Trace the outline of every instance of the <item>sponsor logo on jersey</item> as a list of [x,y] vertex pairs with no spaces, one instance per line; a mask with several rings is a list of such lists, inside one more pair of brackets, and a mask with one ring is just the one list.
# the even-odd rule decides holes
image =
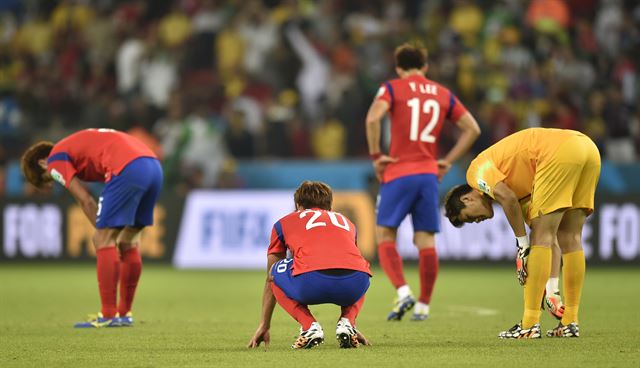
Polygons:
[[51,171],[51,175],[53,179],[63,185],[63,186],[66,185],[66,182],[64,178],[61,173],[59,173],[56,169],[52,169]]
[[483,180],[482,179],[478,179],[478,186],[481,191],[487,194],[490,194],[490,190],[491,190],[490,186]]

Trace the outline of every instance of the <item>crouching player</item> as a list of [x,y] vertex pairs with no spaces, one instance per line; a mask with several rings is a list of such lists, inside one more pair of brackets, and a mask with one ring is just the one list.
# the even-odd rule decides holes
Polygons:
[[[310,348],[324,342],[324,331],[310,311],[308,305],[331,303],[341,306],[341,312],[336,329],[336,337],[341,348],[355,348],[362,344],[369,345],[368,341],[356,328],[356,318],[364,302],[364,296],[369,286],[370,271],[368,262],[363,258],[356,244],[356,229],[352,222],[340,213],[332,212],[332,192],[329,186],[321,182],[304,181],[294,193],[295,211],[282,218],[274,224],[267,253],[267,266],[268,274],[264,289],[262,301],[262,318],[257,330],[249,342],[248,347],[258,347],[262,341],[267,345],[270,339],[270,323],[276,302],[301,325],[300,334],[291,348]],[[285,258],[287,250],[291,252],[292,258]]]
[[[55,180],[68,189],[96,230],[92,239],[96,250],[98,287],[101,300],[101,312],[86,322],[76,324],[75,327],[100,327],[131,326],[133,322],[131,309],[142,267],[140,254],[138,249],[142,229],[153,224],[153,210],[162,185],[163,175],[160,164],[154,153],[141,142],[127,134],[109,129],[88,129],[74,133],[55,144],[51,142],[39,142],[30,147],[22,157],[21,167],[26,179],[37,188],[50,187]],[[97,203],[80,181],[101,182],[106,183]],[[120,288],[120,302],[117,306],[117,295],[118,283]]]
[[[524,285],[524,309],[522,320],[511,328],[498,334],[501,339],[541,338],[540,317],[540,306],[551,272],[553,259],[552,248],[558,246],[562,252],[562,269],[565,304],[559,325],[546,333],[551,337],[579,337],[578,313],[585,272],[585,259],[582,244],[582,230],[587,217],[594,211],[594,197],[601,166],[599,153],[594,143],[582,133],[570,130],[534,128],[518,132],[503,139],[479,154],[472,162],[467,172],[467,184],[454,187],[447,195],[445,201],[446,215],[454,226],[460,227],[464,222],[480,222],[493,216],[492,201],[496,201],[501,205],[517,239],[518,249],[516,264],[518,281]],[[531,200],[524,217],[519,204]],[[530,224],[531,230],[530,242],[525,229],[525,220]]]

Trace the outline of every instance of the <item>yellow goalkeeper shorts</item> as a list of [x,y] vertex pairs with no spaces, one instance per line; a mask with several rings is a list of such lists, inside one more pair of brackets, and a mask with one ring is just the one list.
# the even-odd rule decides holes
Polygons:
[[576,135],[563,142],[554,154],[538,163],[534,179],[531,201],[527,216],[529,220],[561,209],[580,208],[586,209],[589,214],[593,212],[595,191],[599,179],[601,166],[599,151],[591,139],[583,135]]

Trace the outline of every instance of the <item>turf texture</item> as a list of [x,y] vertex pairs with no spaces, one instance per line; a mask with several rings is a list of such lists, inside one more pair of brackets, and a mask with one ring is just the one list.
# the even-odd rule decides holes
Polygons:
[[[298,333],[298,324],[277,306],[271,330],[271,343],[268,348],[247,349],[246,345],[258,325],[264,272],[252,271],[184,271],[165,266],[145,265],[134,308],[135,327],[73,330],[73,323],[82,320],[86,314],[99,311],[94,266],[87,264],[5,264],[0,264],[0,367],[399,367],[499,367],[503,366],[614,367],[640,367],[640,268],[588,268],[580,315],[581,338],[575,339],[551,339],[504,341],[497,338],[497,333],[512,326],[521,317],[522,291],[511,267],[442,265],[431,306],[431,316],[425,322],[410,322],[407,315],[401,322],[387,322],[385,318],[391,307],[394,291],[378,268],[358,321],[358,327],[372,342],[373,346],[347,350],[339,349],[333,333],[340,309],[335,306],[315,306],[311,309],[325,330],[326,343],[310,350],[293,351],[289,348]],[[407,278],[415,293],[418,289],[416,268],[406,267]],[[555,326],[556,321],[543,311],[542,324],[543,332]]]

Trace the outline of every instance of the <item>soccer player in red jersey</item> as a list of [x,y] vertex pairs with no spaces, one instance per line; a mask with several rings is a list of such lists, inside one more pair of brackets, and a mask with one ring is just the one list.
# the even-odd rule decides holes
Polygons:
[[[467,152],[480,133],[479,125],[452,92],[445,87],[425,77],[427,69],[427,50],[418,46],[403,44],[395,50],[396,73],[400,77],[383,83],[369,109],[366,119],[366,132],[370,155],[376,175],[381,184],[377,207],[377,227],[378,255],[381,266],[397,291],[397,301],[387,320],[399,320],[416,304],[412,319],[419,321],[426,319],[429,312],[429,305],[438,270],[438,260],[436,252],[434,234],[439,231],[438,183],[454,161]],[[397,228],[407,214],[411,214],[414,231],[414,243],[419,250],[420,297],[417,304],[404,277],[402,261],[396,247]],[[461,131],[458,141],[442,159],[438,160],[437,144],[445,121],[454,122]],[[383,154],[380,149],[381,121],[387,113],[391,118],[391,138],[389,155]]]
[[[329,186],[320,182],[304,181],[295,192],[294,199],[296,210],[277,221],[273,226],[270,243],[267,252],[267,267],[268,273],[262,299],[262,317],[258,328],[247,347],[258,347],[262,341],[267,345],[270,341],[270,323],[276,302],[301,325],[300,334],[291,348],[310,348],[324,342],[324,331],[309,310],[308,305],[331,303],[341,305],[341,314],[336,327],[336,337],[341,348],[355,348],[362,344],[369,345],[368,341],[356,328],[356,318],[364,302],[364,296],[369,286],[370,271],[368,262],[362,257],[356,242],[356,229],[353,223],[340,213],[331,211],[332,201],[332,192]],[[286,258],[287,252],[291,254],[292,258]]]
[[[163,176],[160,164],[153,152],[138,140],[128,134],[109,129],[88,129],[74,133],[55,144],[51,142],[39,142],[30,147],[22,157],[22,170],[27,180],[37,188],[51,187],[54,180],[63,185],[78,202],[86,216],[97,229],[92,239],[96,250],[98,287],[101,300],[101,312],[86,322],[76,324],[75,327],[100,327],[133,326],[131,309],[142,267],[140,254],[138,249],[142,229],[153,224],[153,210],[162,185]],[[82,181],[106,183],[97,203]],[[120,288],[120,303],[116,304],[118,284]]]

